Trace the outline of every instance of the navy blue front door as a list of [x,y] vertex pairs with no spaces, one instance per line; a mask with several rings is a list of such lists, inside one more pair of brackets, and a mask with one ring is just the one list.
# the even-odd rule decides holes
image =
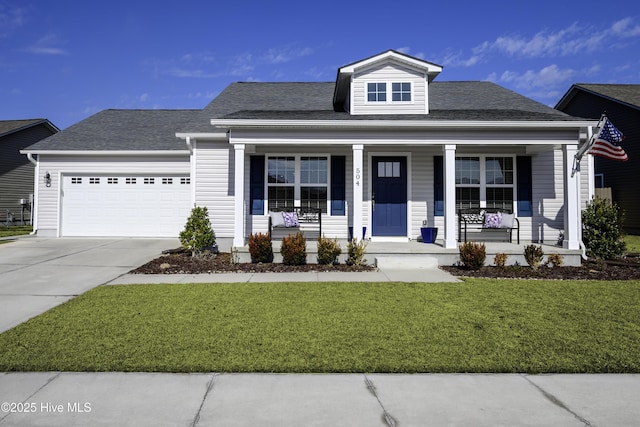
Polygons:
[[372,157],[372,236],[407,236],[407,170],[406,157],[398,157],[384,156],[384,157]]

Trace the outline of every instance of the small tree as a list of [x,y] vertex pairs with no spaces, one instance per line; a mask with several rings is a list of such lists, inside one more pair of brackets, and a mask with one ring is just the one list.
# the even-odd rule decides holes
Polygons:
[[525,247],[524,252],[524,257],[529,266],[535,271],[541,264],[544,256],[543,248],[534,244],[530,244]]
[[583,241],[586,247],[587,254],[597,259],[607,259],[619,257],[625,253],[626,249],[626,245],[623,239],[623,233],[622,228],[624,221],[624,214],[615,203],[609,202],[608,200],[596,197],[590,202],[582,213],[583,235]]
[[368,243],[365,239],[358,241],[357,237],[352,239],[352,240],[348,242],[347,247],[348,258],[346,263],[349,265],[356,266],[364,265],[366,263],[366,259],[364,257]]
[[272,241],[270,235],[266,233],[256,233],[250,235],[248,245],[249,243],[249,250],[251,257],[253,263],[269,263],[273,261],[273,256]]
[[306,264],[306,259],[307,255],[306,250],[306,239],[301,231],[293,235],[286,236],[282,239],[280,252],[283,259],[283,264],[288,265],[301,265]]
[[319,236],[317,244],[318,258],[318,263],[320,264],[327,265],[336,263],[338,256],[343,252],[339,244],[336,239],[330,239],[323,236]]
[[470,270],[477,270],[483,267],[486,259],[486,247],[484,243],[468,242],[459,245],[460,256],[460,260],[464,267]]
[[193,256],[200,256],[208,248],[215,246],[215,234],[213,230],[209,219],[207,207],[202,207],[194,206],[182,232],[178,236],[183,247],[191,251]]

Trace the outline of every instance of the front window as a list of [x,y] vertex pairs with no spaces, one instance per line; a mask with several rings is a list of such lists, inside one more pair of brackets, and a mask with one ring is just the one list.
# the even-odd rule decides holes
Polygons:
[[368,102],[386,102],[387,99],[386,94],[386,83],[367,83],[367,98]]
[[268,158],[267,167],[268,178],[267,183],[268,189],[267,193],[269,210],[297,206],[319,208],[323,213],[327,213],[328,187],[328,156],[276,156]]
[[488,207],[514,211],[514,157],[478,156],[476,157],[456,157],[456,209]]

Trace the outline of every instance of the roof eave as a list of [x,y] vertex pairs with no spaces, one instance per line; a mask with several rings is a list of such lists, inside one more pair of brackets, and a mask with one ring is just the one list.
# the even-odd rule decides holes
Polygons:
[[441,120],[418,121],[412,120],[272,120],[250,119],[212,119],[211,124],[217,129],[228,129],[233,128],[237,129],[266,128],[321,128],[362,129],[400,128],[405,129],[521,129],[578,129],[597,125],[597,120],[545,121],[463,121]]
[[149,155],[162,156],[190,155],[190,153],[187,149],[181,150],[67,150],[25,149],[20,151],[21,154],[52,155],[69,155],[76,156],[80,155],[103,156],[151,156]]

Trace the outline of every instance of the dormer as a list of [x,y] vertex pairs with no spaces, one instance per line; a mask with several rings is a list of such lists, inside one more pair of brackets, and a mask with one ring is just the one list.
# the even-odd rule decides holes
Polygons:
[[334,111],[346,111],[353,115],[429,114],[429,84],[442,70],[442,66],[418,59],[394,50],[390,50],[340,68],[338,72],[334,94]]

